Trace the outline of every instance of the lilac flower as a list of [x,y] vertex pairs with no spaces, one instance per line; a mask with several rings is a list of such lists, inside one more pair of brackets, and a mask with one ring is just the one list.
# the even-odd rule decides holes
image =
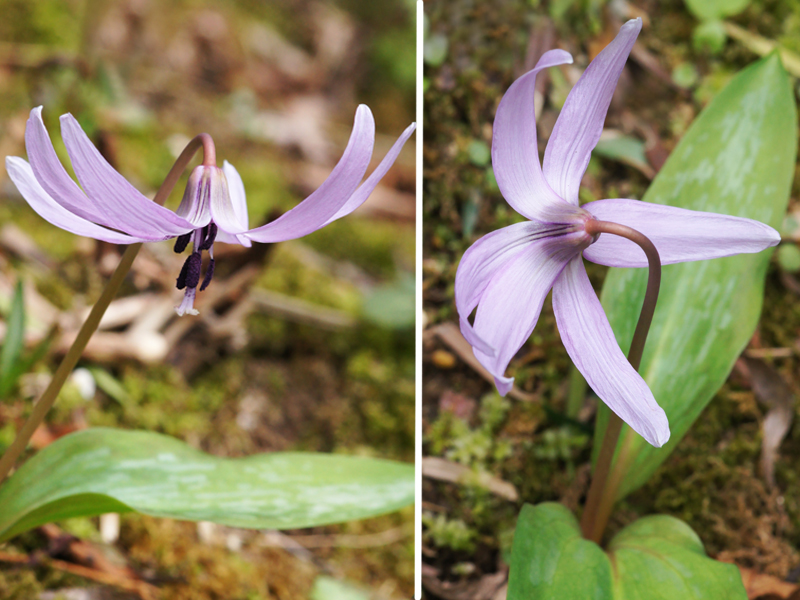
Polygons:
[[[669,421],[640,375],[631,367],[619,347],[604,312],[586,274],[581,255],[596,263],[616,267],[647,267],[646,255],[636,244],[619,236],[586,233],[586,223],[593,219],[616,222],[640,231],[654,243],[664,264],[758,252],[779,242],[779,235],[773,228],[753,220],[622,199],[599,200],[579,207],[578,194],[580,183],[600,134],[617,81],[641,27],[641,19],[627,21],[615,39],[593,60],[568,96],[545,151],[543,166],[539,165],[534,107],[535,74],[546,68],[573,62],[569,53],[558,49],[545,53],[534,68],[514,82],[501,101],[494,122],[492,156],[494,172],[501,192],[510,205],[528,220],[485,235],[466,251],[456,273],[455,294],[463,336],[471,343],[476,357],[493,374],[499,393],[506,395],[514,380],[504,375],[508,363],[532,333],[548,292],[553,288],[553,306],[561,338],[572,360],[598,395],[612,410],[650,443],[658,448],[669,440]],[[477,306],[473,325],[467,320]]]
[[[17,157],[6,157],[8,174],[30,206],[43,218],[56,226],[76,234],[118,244],[158,241],[176,238],[175,250],[182,253],[191,241],[193,248],[177,280],[177,289],[185,289],[184,301],[176,309],[178,314],[198,314],[193,305],[198,286],[203,290],[210,283],[214,270],[213,247],[215,242],[235,243],[250,247],[252,241],[270,243],[302,237],[352,212],[365,201],[394,162],[404,144],[416,127],[414,123],[406,129],[371,175],[361,184],[371,159],[375,134],[374,119],[368,107],[360,105],[356,111],[354,128],[344,154],[324,183],[306,199],[274,221],[249,230],[244,185],[236,169],[226,161],[221,169],[204,164],[193,169],[179,209],[174,212],[153,202],[138,191],[103,158],[71,114],[60,117],[62,135],[76,175],[83,189],[72,180],[58,159],[41,117],[42,106],[33,109],[27,124],[25,138],[29,162]],[[200,284],[202,253],[205,249],[211,258]]]

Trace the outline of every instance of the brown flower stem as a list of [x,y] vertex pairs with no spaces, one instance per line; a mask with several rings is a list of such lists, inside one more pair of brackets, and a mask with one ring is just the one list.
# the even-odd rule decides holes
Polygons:
[[[584,537],[599,544],[611,514],[618,490],[629,460],[629,453],[625,450],[629,445],[630,436],[626,436],[615,466],[614,459],[623,422],[615,413],[611,412],[599,453],[581,522],[581,529]],[[640,246],[647,257],[649,270],[647,287],[639,319],[633,336],[628,356],[628,360],[635,370],[639,368],[645,344],[656,306],[661,280],[661,263],[657,249],[649,239],[639,232],[626,226],[606,221],[591,220],[586,223],[585,230],[592,235],[606,233],[620,236],[630,240]],[[612,473],[612,466],[616,467]]]
[[[0,483],[5,479],[27,446],[34,432],[41,423],[55,402],[62,387],[75,367],[91,337],[95,332],[105,312],[117,293],[143,243],[135,243],[128,246],[117,267],[78,333],[74,342],[64,357],[45,391],[35,404],[31,413],[12,443],[0,459]],[[163,205],[184,170],[196,152],[202,147],[204,151],[204,163],[210,159],[207,151],[211,153],[210,160],[215,161],[213,142],[207,134],[201,134],[190,141],[176,161],[154,197],[154,202]]]

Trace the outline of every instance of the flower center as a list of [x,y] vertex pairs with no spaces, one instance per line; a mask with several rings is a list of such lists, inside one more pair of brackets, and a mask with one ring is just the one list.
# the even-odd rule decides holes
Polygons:
[[[215,263],[213,252],[213,245],[218,229],[213,221],[203,227],[178,237],[175,242],[174,251],[181,254],[187,247],[190,241],[194,244],[192,252],[185,261],[176,282],[177,289],[186,290],[183,301],[176,309],[177,315],[182,316],[187,313],[194,315],[199,313],[193,306],[199,283],[201,291],[205,290],[213,278]],[[210,258],[201,284],[200,279],[202,269],[202,254],[203,250],[208,251]]]

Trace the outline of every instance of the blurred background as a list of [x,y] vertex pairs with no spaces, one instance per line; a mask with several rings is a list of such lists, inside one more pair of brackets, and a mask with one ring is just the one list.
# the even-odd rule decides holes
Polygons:
[[[68,432],[99,425],[164,432],[213,454],[231,456],[282,450],[341,452],[413,461],[414,393],[414,137],[378,188],[358,212],[300,240],[248,249],[217,244],[215,282],[198,296],[199,317],[176,318],[173,309],[183,296],[173,284],[183,262],[168,243],[145,245],[120,294],[32,446],[38,450]],[[0,155],[25,156],[24,129],[31,108],[40,105],[57,151],[69,169],[57,117],[71,111],[111,163],[140,190],[151,197],[186,143],[199,132],[211,133],[219,159],[233,162],[245,181],[252,228],[275,218],[319,186],[344,151],[358,103],[371,106],[378,132],[372,169],[415,115],[414,1],[204,0],[0,0]],[[77,519],[33,530],[0,548],[0,595],[4,598],[145,598],[155,585],[164,599],[313,599],[410,598],[413,587],[413,508],[367,521],[300,531],[256,532],[135,516]],[[8,446],[119,259],[121,248],[72,235],[47,224],[28,207],[1,169],[0,174],[0,326],[11,365],[0,378],[0,449]],[[24,337],[4,336],[24,305]],[[167,203],[175,209],[185,186],[185,175]]]
[[[423,285],[425,322],[423,368],[423,583],[426,598],[449,600],[503,600],[516,516],[524,502],[558,501],[578,511],[589,485],[591,443],[597,400],[573,368],[558,334],[549,297],[532,336],[509,365],[518,386],[502,399],[460,333],[452,289],[459,259],[470,245],[490,231],[524,220],[501,198],[491,167],[492,122],[503,93],[549,49],[562,48],[573,54],[575,64],[548,70],[537,78],[537,115],[539,150],[543,152],[564,101],[586,66],[616,35],[624,21],[641,16],[644,26],[616,89],[600,143],[596,147],[581,186],[581,202],[605,198],[640,198],[692,121],[737,72],[778,47],[797,92],[800,73],[800,5],[792,0],[631,0],[497,0],[490,3],[465,0],[426,1],[425,94]],[[644,514],[663,513],[683,519],[699,534],[710,556],[739,564],[752,597],[784,598],[797,591],[800,568],[800,434],[797,393],[800,388],[800,274],[799,186],[795,181],[780,244],[771,262],[761,323],[730,377],[677,448],[646,485],[617,505],[609,529],[612,534]],[[584,261],[596,291],[601,289],[607,268]]]

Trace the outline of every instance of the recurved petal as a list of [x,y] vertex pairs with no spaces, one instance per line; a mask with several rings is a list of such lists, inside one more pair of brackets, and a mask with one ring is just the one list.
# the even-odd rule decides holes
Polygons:
[[492,163],[494,174],[503,197],[518,212],[525,217],[545,222],[563,223],[568,222],[575,208],[565,202],[547,182],[541,168],[539,160],[534,103],[536,76],[538,72],[549,67],[572,62],[571,54],[562,50],[550,50],[543,55],[534,69],[517,79],[503,96],[497,111],[493,127],[492,154]]
[[588,383],[609,408],[653,446],[660,447],[668,441],[670,434],[668,421],[665,412],[656,402],[647,384],[633,368],[620,350],[602,307],[591,285],[580,257],[576,257],[566,267],[553,286],[553,306],[560,335],[569,355]]
[[623,68],[642,26],[641,18],[636,18],[625,23],[614,40],[593,60],[570,92],[558,118],[545,151],[543,169],[546,180],[554,191],[567,201],[577,206],[580,182],[587,167],[591,153],[600,137],[608,108]]
[[[27,153],[32,171],[40,185],[50,198],[69,211],[85,220],[110,226],[116,221],[108,215],[105,207],[88,198],[66,171],[57,156],[41,116],[42,106],[32,109],[26,127],[25,136]],[[125,230],[132,234],[145,234],[133,227]]]
[[[582,206],[598,219],[618,223],[636,229],[651,240],[658,251],[662,264],[667,264],[724,257],[742,253],[757,253],[780,242],[780,234],[771,227],[755,220],[714,213],[703,212],[627,199],[609,199],[589,203]],[[648,264],[644,253],[638,245],[624,238],[608,234],[601,234],[596,242],[584,250],[584,256],[593,262],[614,267],[646,267]]]
[[322,227],[341,210],[356,190],[364,175],[369,164],[373,149],[375,132],[374,121],[371,111],[364,105],[360,105],[356,113],[354,128],[344,154],[325,182],[314,192],[297,206],[274,221],[244,233],[251,240],[259,242],[279,242],[304,236]]
[[149,233],[158,239],[164,239],[184,234],[192,230],[193,225],[173,212],[153,202],[138,191],[105,160],[70,113],[60,116],[62,135],[76,175],[86,193],[93,202],[93,208],[98,214],[97,222],[132,233],[145,234]]
[[[565,264],[580,251],[579,241],[585,234],[574,233],[556,237],[541,237],[529,242],[497,271],[485,287],[480,298],[473,325],[474,335],[495,352],[491,355],[473,345],[474,355],[494,377],[499,392],[504,396],[510,389],[514,380],[504,375],[509,362],[531,334],[538,319],[545,298]],[[462,327],[466,318],[462,316]]]
[[20,157],[6,157],[6,168],[10,178],[30,206],[43,218],[55,226],[75,234],[117,244],[128,244],[148,240],[130,236],[126,234],[110,230],[80,217],[59,204],[45,191],[36,178],[29,163]]
[[357,189],[340,209],[324,224],[326,225],[340,218],[349,214],[362,205],[373,191],[379,182],[391,167],[394,163],[404,145],[416,128],[416,123],[412,123],[401,135],[378,166],[362,184]]

